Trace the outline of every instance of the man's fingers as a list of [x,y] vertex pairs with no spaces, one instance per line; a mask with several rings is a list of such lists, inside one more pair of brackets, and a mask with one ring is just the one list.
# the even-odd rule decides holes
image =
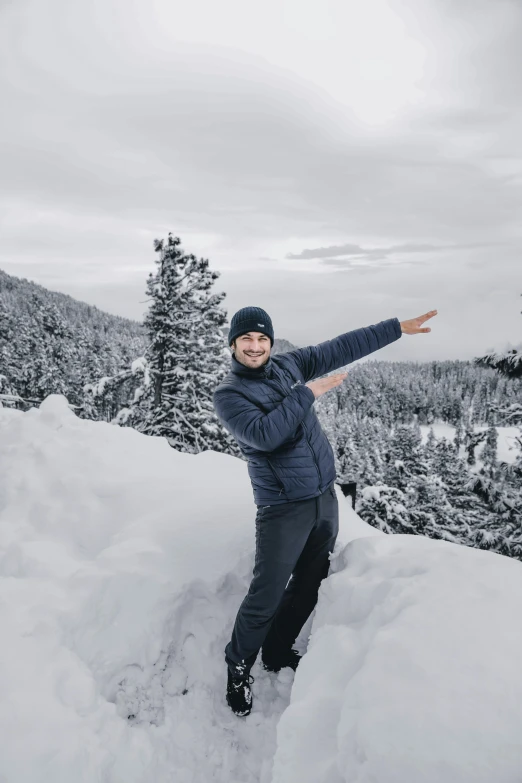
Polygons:
[[346,373],[331,375],[317,381],[317,383],[322,383],[324,386],[328,387],[339,384],[345,379],[349,372],[344,372]]
[[339,374],[324,377],[305,385],[308,385],[312,390],[316,398],[331,389],[341,384],[348,374],[347,370],[346,372]]

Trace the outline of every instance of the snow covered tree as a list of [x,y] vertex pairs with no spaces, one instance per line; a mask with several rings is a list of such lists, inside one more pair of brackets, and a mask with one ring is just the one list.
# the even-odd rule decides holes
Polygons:
[[433,427],[430,427],[425,445],[425,452],[428,457],[431,457],[435,452],[437,441],[434,432]]
[[[50,393],[63,393],[79,415],[83,416],[83,386],[95,379],[113,374],[123,364],[127,364],[128,354],[139,355],[143,344],[143,326],[135,322],[105,313],[90,305],[75,300],[69,296],[48,290],[32,282],[10,276],[0,270],[0,371],[5,377],[22,408],[37,405]],[[120,406],[126,401],[121,399]]]
[[39,332],[41,336],[38,355],[34,359],[33,366],[37,372],[35,383],[37,396],[42,399],[53,393],[67,396],[69,385],[68,377],[74,349],[74,345],[71,339],[71,330],[67,321],[54,302],[41,299],[35,309],[35,317],[40,324]]
[[406,496],[400,489],[380,483],[375,485],[368,485],[364,487],[357,497],[355,508],[356,513],[370,525],[387,533],[415,533],[409,521]]
[[464,431],[462,421],[462,419],[459,419],[455,430],[455,434],[453,442],[454,448],[458,456],[460,452],[460,448],[464,441]]
[[[82,405],[83,417],[97,420],[102,418],[112,423],[131,426],[145,416],[148,408],[141,408],[141,402],[150,384],[150,377],[148,365],[145,357],[140,357],[131,363],[130,367],[119,371],[111,376],[105,376],[96,382],[85,384]],[[128,406],[121,408],[122,400],[128,400]]]
[[463,442],[467,456],[466,460],[469,467],[476,465],[476,458],[475,449],[485,438],[485,433],[482,431],[474,431],[471,415],[467,419],[464,432],[464,437]]
[[145,434],[165,437],[172,447],[184,452],[197,453],[210,449],[238,454],[238,449],[215,415],[212,397],[214,389],[229,369],[230,352],[226,347],[221,327],[226,323],[226,312],[219,306],[226,293],[212,294],[210,289],[220,274],[209,269],[209,261],[184,252],[180,246],[181,240],[169,233],[167,240],[155,240],[155,250],[158,255],[156,273],[149,275],[146,289],[152,303],[143,321],[149,337],[149,344],[145,353],[146,369],[137,397],[117,415],[115,422],[129,424]]
[[490,424],[487,429],[485,443],[481,456],[484,468],[488,471],[489,475],[496,476],[497,474],[497,464],[498,466],[497,454],[498,432],[496,426]]
[[365,438],[365,449],[363,461],[359,475],[356,479],[359,483],[363,475],[366,484],[373,485],[382,482],[384,478],[386,466],[386,455],[388,452],[389,433],[378,418],[366,419],[361,423],[362,432]]
[[474,360],[477,365],[490,367],[500,372],[510,378],[522,378],[522,349],[514,348],[504,352],[492,352]]
[[402,424],[397,424],[388,443],[388,450],[386,456],[387,464],[385,470],[384,483],[390,486],[394,486],[405,490],[412,476],[427,475],[427,468],[424,462],[424,454],[421,448],[421,438],[420,431],[414,426]]
[[408,520],[414,532],[433,538],[440,538],[459,543],[459,525],[453,525],[453,510],[442,481],[435,473],[430,472],[426,475],[412,477],[408,490]]
[[[491,424],[487,432],[487,438],[482,457],[484,466],[469,482],[474,492],[482,499],[488,510],[488,521],[484,531],[477,536],[477,545],[522,559],[522,429],[517,439],[519,448],[517,456],[513,464],[497,461],[496,451],[498,432]],[[514,349],[503,354],[491,353],[475,359],[474,363],[479,366],[487,366],[494,369],[501,375],[511,379],[522,379],[522,351]],[[518,401],[506,406],[499,405],[497,399],[489,400],[488,413],[496,417],[500,415],[511,424],[522,424],[522,404]]]

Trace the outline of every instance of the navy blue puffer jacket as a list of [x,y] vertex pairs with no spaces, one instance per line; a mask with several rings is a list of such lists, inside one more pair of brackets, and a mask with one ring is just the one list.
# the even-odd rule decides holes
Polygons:
[[213,396],[214,409],[223,426],[233,435],[247,461],[256,505],[274,505],[314,497],[323,493],[336,476],[333,450],[320,424],[314,409],[315,395],[306,383],[347,365],[399,339],[402,333],[399,319],[391,318],[370,326],[348,332],[319,344],[272,356],[259,368],[249,368],[237,361],[233,353],[231,370],[215,390]]

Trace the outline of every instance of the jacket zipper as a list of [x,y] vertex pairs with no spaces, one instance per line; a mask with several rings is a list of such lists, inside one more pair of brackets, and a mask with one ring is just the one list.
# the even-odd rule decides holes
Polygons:
[[279,493],[280,496],[284,489],[284,486],[282,482],[279,478],[276,472],[274,467],[273,467],[271,462],[267,457],[267,461],[278,484],[281,485],[281,489]]
[[309,448],[313,458],[316,468],[318,475],[320,487],[322,486],[322,479],[320,471],[311,445],[308,439],[308,431],[303,421],[301,424],[305,433],[305,440]]

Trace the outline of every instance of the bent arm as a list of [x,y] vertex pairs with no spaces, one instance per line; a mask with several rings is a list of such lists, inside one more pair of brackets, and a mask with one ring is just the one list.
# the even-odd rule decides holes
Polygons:
[[267,414],[262,413],[258,407],[237,390],[225,388],[214,392],[213,400],[215,412],[223,425],[234,437],[252,447],[264,451],[273,451],[291,437],[315,401],[315,396],[312,389],[299,383],[293,388],[279,405]]
[[321,376],[347,365],[399,339],[402,334],[402,329],[398,318],[391,318],[372,325],[347,332],[319,344],[288,352],[285,356],[293,358],[303,375],[305,382]]

